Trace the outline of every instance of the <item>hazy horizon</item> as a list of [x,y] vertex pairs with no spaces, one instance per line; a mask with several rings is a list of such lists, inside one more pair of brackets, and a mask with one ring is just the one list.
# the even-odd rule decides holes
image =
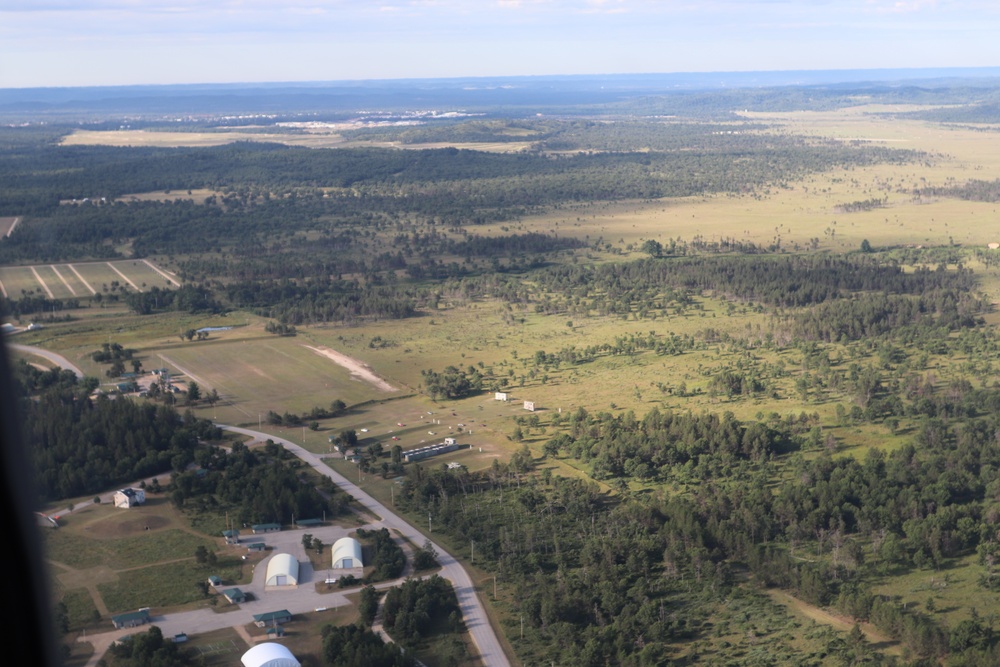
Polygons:
[[677,72],[692,73],[971,67],[1000,65],[1000,44],[994,38],[1000,23],[1000,6],[980,1],[892,0],[849,0],[816,4],[779,0],[760,0],[748,3],[724,0],[694,4],[637,0],[435,0],[386,0],[377,4],[337,0],[154,0],[141,6],[127,0],[46,0],[0,0],[0,88],[393,80],[507,76],[558,76]]

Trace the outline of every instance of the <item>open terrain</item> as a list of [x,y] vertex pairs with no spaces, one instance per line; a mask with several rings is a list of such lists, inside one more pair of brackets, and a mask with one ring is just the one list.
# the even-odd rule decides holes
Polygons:
[[[246,239],[203,252],[161,252],[144,259],[11,264],[0,268],[5,294],[81,300],[83,306],[17,339],[59,351],[108,385],[107,366],[90,355],[112,340],[131,349],[144,369],[168,367],[179,387],[218,392],[218,403],[174,397],[177,406],[218,422],[247,426],[300,444],[472,565],[482,596],[489,598],[498,575],[500,591],[491,612],[525,665],[558,662],[589,642],[611,642],[596,631],[635,613],[620,597],[647,605],[626,653],[654,635],[669,638],[647,664],[807,655],[819,665],[841,655],[854,622],[835,593],[857,584],[911,616],[946,630],[1000,613],[1000,594],[981,583],[993,565],[970,545],[991,543],[989,491],[952,492],[966,477],[950,470],[924,486],[894,530],[903,547],[886,557],[885,534],[869,527],[864,498],[838,496],[830,489],[879,457],[911,456],[921,472],[949,455],[965,421],[981,408],[955,404],[995,389],[1000,378],[996,355],[1000,270],[987,245],[1000,241],[996,203],[987,196],[964,199],[948,188],[1000,179],[1000,131],[886,115],[926,108],[869,105],[833,111],[741,114],[763,135],[915,151],[906,158],[818,170],[733,192],[596,201],[572,200],[469,221],[446,209],[438,220],[413,211],[333,214],[319,206],[332,196],[345,208],[405,178],[398,165],[378,184],[292,189],[241,186],[136,190],[122,199],[146,205],[207,207],[218,197],[218,217],[243,209],[249,227],[257,206],[315,196],[308,213],[246,232]],[[691,288],[682,297],[634,294],[628,277],[591,289],[583,276],[545,283],[545,272],[607,266],[649,258],[648,241],[680,245],[696,259],[739,259],[739,251],[717,253],[713,243],[740,242],[769,262],[773,255],[867,258],[914,273],[926,266],[955,274],[960,266],[973,268],[987,305],[950,330],[899,323],[877,333],[797,341],[794,320],[822,306],[780,306],[727,289]],[[200,604],[191,590],[171,591],[168,580],[188,578],[198,531],[165,514],[148,517],[140,529],[95,506],[71,515],[65,544],[50,540],[56,582],[75,620],[141,603],[136,590],[151,590],[178,606]],[[772,451],[746,458],[702,450],[712,434],[656,441],[675,458],[636,464],[636,450],[610,450],[605,435],[616,430],[625,441],[652,410],[678,415],[729,414],[781,441]],[[521,151],[529,142],[413,142],[345,139],[336,132],[222,132],[75,132],[66,145],[206,146],[241,139],[350,149],[359,145]],[[197,284],[240,308],[196,308],[137,315],[120,302],[98,306],[93,296]],[[797,567],[792,584],[751,596],[746,574],[758,548]],[[913,633],[861,624],[868,648],[884,656],[911,655]],[[451,368],[483,380],[477,389],[460,396],[428,395],[431,375]],[[462,449],[415,465],[391,467],[391,453],[439,442],[455,436]],[[581,243],[535,254],[523,239],[502,252],[474,244],[537,232]],[[757,526],[745,498],[782,498],[779,528]],[[398,318],[364,310],[405,293],[414,311]],[[382,203],[454,191],[451,182],[396,191]],[[353,430],[361,464],[333,452],[334,441]],[[653,530],[672,525],[691,499],[690,523],[668,537]],[[878,284],[840,294],[844,303],[881,295]],[[813,571],[831,590],[823,596],[803,583]],[[495,533],[472,546],[469,532],[484,525]],[[616,590],[601,578],[613,573],[634,588]],[[86,531],[99,547],[82,548],[73,531]],[[342,400],[336,415],[307,416]],[[873,388],[859,388],[866,371],[879,377]],[[526,188],[513,175],[490,182]],[[259,284],[286,296],[270,302]],[[666,554],[680,542],[687,561]],[[369,302],[336,301],[361,293]],[[205,339],[184,336],[207,326]],[[634,538],[624,554],[613,545]],[[727,531],[751,533],[742,543]],[[571,597],[575,586],[593,597]]]

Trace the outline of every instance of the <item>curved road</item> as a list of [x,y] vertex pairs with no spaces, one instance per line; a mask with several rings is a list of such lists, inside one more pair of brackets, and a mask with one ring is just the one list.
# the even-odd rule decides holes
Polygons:
[[[438,575],[449,580],[454,586],[465,624],[477,648],[483,664],[489,667],[509,667],[510,663],[488,619],[485,609],[476,594],[472,580],[459,562],[439,546],[432,543],[438,554],[438,561],[442,568]],[[381,518],[382,525],[396,530],[414,544],[422,546],[425,536],[376,500],[328,466],[315,454],[290,441],[266,433],[238,427],[219,425],[225,430],[264,440],[270,439],[281,445],[321,473],[331,478],[339,488],[350,495],[370,512]]]
[[9,349],[23,353],[41,357],[62,368],[73,371],[79,378],[83,378],[84,374],[79,368],[63,356],[53,352],[37,347],[18,344],[7,342],[6,344]]

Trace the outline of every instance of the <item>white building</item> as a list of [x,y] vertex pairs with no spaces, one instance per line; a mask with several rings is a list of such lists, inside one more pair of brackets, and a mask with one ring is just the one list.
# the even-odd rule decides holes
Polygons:
[[126,488],[115,492],[114,497],[114,501],[115,507],[124,508],[130,508],[145,503],[145,493],[143,489]]
[[266,574],[265,586],[297,586],[299,577],[299,564],[297,560],[289,554],[285,553],[278,553],[273,556],[268,563]]
[[256,645],[243,654],[241,661],[244,667],[302,667],[300,663],[286,646],[272,642],[265,642]]
[[508,394],[505,392],[495,392],[495,400],[500,401],[508,401]]
[[348,537],[337,539],[332,548],[332,567],[335,569],[350,569],[363,567],[362,548],[360,544],[356,539]]

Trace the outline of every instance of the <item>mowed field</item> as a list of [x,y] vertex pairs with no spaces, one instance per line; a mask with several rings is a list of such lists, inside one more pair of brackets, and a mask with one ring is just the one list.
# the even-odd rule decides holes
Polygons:
[[352,404],[408,393],[404,386],[393,392],[381,391],[370,384],[352,377],[348,370],[308,348],[311,343],[302,337],[279,337],[264,333],[262,326],[256,324],[227,331],[212,332],[208,341],[181,342],[176,339],[168,345],[158,343],[138,351],[146,367],[164,366],[187,375],[206,388],[214,388],[226,404],[240,415],[239,422],[257,421],[257,413],[270,411],[303,413],[317,406],[325,408],[336,398]]
[[89,297],[99,292],[109,291],[115,282],[126,291],[145,291],[153,287],[168,289],[181,286],[179,279],[147,260],[117,260],[108,262],[84,262],[68,264],[55,264],[0,267],[0,279],[5,297],[16,299],[32,294],[58,299]]
[[[362,141],[346,139],[334,129],[303,132],[288,132],[274,131],[248,132],[244,130],[230,129],[210,132],[184,132],[145,130],[113,130],[107,131],[77,130],[63,138],[61,144],[66,146],[101,145],[124,147],[210,147],[245,141],[265,142],[312,148],[342,148],[375,147],[415,150],[442,148],[450,147],[491,152],[517,152],[529,148],[533,142],[442,142],[411,144],[393,141]],[[143,195],[131,195],[138,198]]]
[[5,216],[0,218],[0,237],[8,236],[16,225],[14,224],[20,222],[20,217],[9,217]]

